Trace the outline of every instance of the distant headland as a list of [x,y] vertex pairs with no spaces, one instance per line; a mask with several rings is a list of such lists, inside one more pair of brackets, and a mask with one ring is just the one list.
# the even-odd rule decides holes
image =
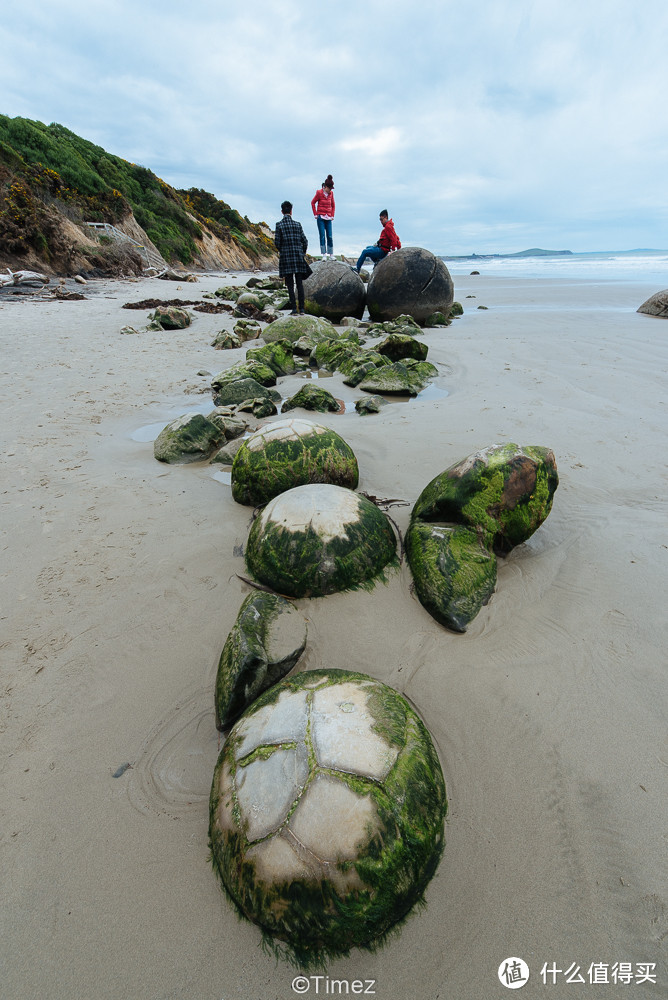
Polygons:
[[457,261],[507,259],[534,257],[546,257],[574,255],[572,250],[548,250],[537,248],[532,248],[523,251],[512,253],[473,254],[468,255],[452,256],[447,256],[441,255],[441,259],[448,261]]

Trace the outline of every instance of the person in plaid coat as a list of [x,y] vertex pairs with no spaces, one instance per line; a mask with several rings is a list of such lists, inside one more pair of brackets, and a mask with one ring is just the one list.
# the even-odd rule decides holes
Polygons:
[[[274,239],[275,245],[279,253],[279,275],[285,279],[289,298],[292,315],[304,315],[304,300],[303,279],[311,272],[304,255],[309,245],[301,224],[292,218],[292,202],[284,201],[280,207],[284,217],[276,224]],[[297,287],[298,309],[295,299],[295,278]]]

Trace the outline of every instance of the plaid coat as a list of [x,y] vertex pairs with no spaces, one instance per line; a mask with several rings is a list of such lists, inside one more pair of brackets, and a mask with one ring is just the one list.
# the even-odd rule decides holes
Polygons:
[[308,241],[300,223],[296,221],[289,215],[284,215],[281,220],[276,224],[274,240],[276,248],[279,252],[279,276],[285,276],[291,274],[305,274],[307,270],[304,254],[308,246]]

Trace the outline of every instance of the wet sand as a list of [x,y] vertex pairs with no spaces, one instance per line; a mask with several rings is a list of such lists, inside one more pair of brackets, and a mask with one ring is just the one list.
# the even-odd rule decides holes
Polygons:
[[[378,953],[355,952],[309,983],[309,996],[346,992],[332,980],[363,981],[383,1000],[475,1000],[506,995],[496,971],[506,957],[520,956],[532,971],[521,997],[575,995],[564,973],[577,964],[586,984],[592,964],[632,963],[633,983],[592,987],[592,996],[666,997],[668,774],[666,431],[667,322],[634,312],[657,287],[647,283],[454,276],[465,314],[447,329],[424,332],[443,395],[395,404],[374,416],[323,414],[314,418],[338,430],[358,454],[361,491],[407,501],[389,511],[404,532],[414,500],[436,473],[481,447],[504,440],[552,447],[561,476],[552,514],[535,535],[500,563],[497,592],[463,636],[449,633],[434,622],[413,596],[407,566],[374,589],[297,603],[309,619],[309,645],[300,666],[360,669],[400,689],[423,715],[441,754],[450,803],[444,856],[422,910]],[[213,686],[218,657],[247,590],[242,552],[251,517],[208,466],[168,467],[155,462],[148,428],[208,402],[209,377],[246,355],[212,350],[213,334],[234,324],[230,316],[198,314],[188,330],[120,335],[121,326],[145,324],[147,313],[121,309],[122,303],[151,297],[195,299],[231,280],[210,274],[183,286],[154,279],[90,283],[85,301],[0,300],[2,503],[0,745],[1,993],[10,1000],[154,1000],[288,1000],[296,971],[261,951],[258,928],[238,920],[216,881],[207,855],[208,793],[220,745],[214,723]],[[639,963],[656,963],[656,984],[638,982]],[[337,396],[358,398],[335,374],[326,386]],[[562,970],[542,983],[544,965]]]

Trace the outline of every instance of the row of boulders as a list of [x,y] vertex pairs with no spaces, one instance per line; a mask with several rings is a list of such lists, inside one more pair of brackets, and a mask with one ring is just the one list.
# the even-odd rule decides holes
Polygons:
[[[244,601],[221,654],[215,686],[216,722],[222,731],[232,726],[216,766],[210,798],[210,840],[214,865],[230,898],[241,913],[259,925],[272,943],[283,942],[288,955],[305,968],[358,947],[374,947],[419,900],[441,857],[447,801],[441,767],[428,732],[401,694],[363,675],[324,670],[288,676],[306,648],[307,624],[288,597],[315,597],[361,585],[371,585],[396,558],[396,540],[388,519],[375,504],[353,492],[359,470],[351,449],[331,431],[290,420],[263,427],[238,454],[235,498],[250,504],[273,495],[251,527],[245,560],[252,575],[272,590],[251,594]],[[420,600],[439,621],[461,632],[493,592],[496,577],[495,558],[528,538],[548,515],[557,483],[556,462],[548,448],[495,445],[452,466],[425,487],[414,506],[407,542],[408,557]],[[347,475],[349,486],[327,484],[327,474]],[[299,477],[316,478],[317,484],[290,486]]]
[[366,307],[372,320],[381,321],[390,320],[402,314],[409,314],[422,325],[437,314],[448,318],[454,299],[454,286],[447,267],[442,260],[423,248],[409,247],[389,254],[374,267],[367,286],[358,274],[346,264],[336,260],[314,263],[312,275],[304,282],[305,306],[307,312],[338,322],[345,316],[362,317]]
[[[284,400],[276,386],[279,378],[308,371],[309,367],[342,373],[344,383],[370,394],[356,401],[355,406],[360,414],[378,413],[386,401],[383,394],[417,395],[439,372],[427,359],[428,346],[416,338],[421,329],[410,316],[400,316],[396,320],[338,331],[329,320],[312,317],[283,317],[263,330],[264,345],[246,350],[246,357],[213,377],[211,381],[214,409],[205,416],[196,412],[181,416],[167,425],[154,441],[154,454],[157,460],[172,464],[208,459],[221,462],[232,459],[235,448],[230,453],[230,442],[245,432],[249,423],[238,416],[246,412],[259,419],[299,408],[317,412],[340,412],[342,403],[328,390],[309,382]],[[367,347],[361,332],[372,338],[382,338],[373,348]]]
[[[215,769],[211,791],[209,833],[214,866],[238,911],[261,927],[266,939],[305,969],[355,947],[375,947],[421,898],[442,854],[447,800],[442,771],[431,737],[416,713],[398,692],[363,674],[323,669],[288,677],[306,649],[308,625],[290,598],[319,597],[356,587],[370,587],[397,563],[397,540],[389,518],[369,499],[355,492],[360,471],[353,449],[334,431],[294,417],[275,421],[242,438],[244,417],[277,403],[276,380],[309,364],[341,372],[359,386],[399,365],[416,379],[432,369],[410,323],[374,331],[385,339],[372,350],[366,349],[355,327],[341,336],[320,318],[315,330],[304,331],[308,317],[297,319],[296,337],[283,335],[279,319],[264,331],[265,346],[247,351],[246,359],[211,380],[216,408],[208,417],[193,415],[162,435],[173,440],[188,427],[194,455],[205,456],[230,434],[238,444],[232,467],[232,493],[238,502],[263,508],[252,523],[245,549],[246,566],[261,588],[245,599],[221,653],[214,692],[216,725],[228,734]],[[419,600],[440,623],[462,632],[495,590],[497,557],[528,538],[548,515],[557,483],[556,463],[549,449],[508,444],[478,452],[439,475],[421,492],[413,511],[405,547]]]
[[[401,694],[363,674],[322,670],[289,676],[305,649],[308,631],[303,616],[286,596],[319,596],[358,586],[370,586],[396,559],[397,542],[389,520],[376,505],[354,492],[360,477],[356,455],[334,430],[295,417],[267,423],[241,442],[232,467],[232,490],[235,501],[264,508],[251,526],[245,554],[248,571],[269,589],[252,593],[244,601],[221,654],[215,689],[216,723],[221,730],[230,729],[215,770],[210,799],[210,839],[213,864],[238,911],[261,927],[266,941],[306,969],[356,947],[375,947],[421,898],[442,854],[447,800],[442,771],[430,734]],[[247,351],[246,360],[211,380],[216,404],[230,399],[229,392],[274,393],[277,379],[312,364],[328,371],[341,370],[353,386],[401,362],[414,379],[428,374],[410,367],[425,364],[426,347],[403,329],[378,329],[371,334],[385,338],[375,351],[366,351],[356,328],[340,336],[329,321],[306,318],[277,320],[263,334],[267,346]],[[339,408],[327,391],[307,383],[282,409],[295,405]],[[386,402],[368,395],[370,405]]]

